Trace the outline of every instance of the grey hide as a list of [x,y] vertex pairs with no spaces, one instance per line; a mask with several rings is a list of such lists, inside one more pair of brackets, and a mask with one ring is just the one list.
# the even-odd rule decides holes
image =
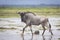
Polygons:
[[51,28],[51,24],[49,22],[48,18],[44,17],[41,17],[31,12],[18,12],[18,13],[21,17],[21,21],[25,23],[26,25],[23,29],[22,35],[24,32],[25,28],[29,26],[31,30],[33,36],[32,27],[31,25],[42,25],[43,31],[42,35],[43,35],[46,29],[44,28],[47,27],[48,27],[49,31],[51,34],[52,36],[53,34]]

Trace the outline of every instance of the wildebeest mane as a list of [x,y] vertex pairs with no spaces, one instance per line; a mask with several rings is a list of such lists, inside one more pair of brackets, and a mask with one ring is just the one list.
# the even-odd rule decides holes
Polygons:
[[24,12],[26,13],[24,14],[31,13],[36,16],[36,14],[32,12]]
[[36,14],[32,12],[18,12],[19,15],[20,13],[21,19],[22,22],[26,22],[27,17],[24,15],[31,13],[35,16],[36,16]]

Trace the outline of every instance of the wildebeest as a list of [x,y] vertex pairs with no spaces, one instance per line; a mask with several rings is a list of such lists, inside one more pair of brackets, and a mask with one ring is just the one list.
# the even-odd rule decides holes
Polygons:
[[45,30],[45,26],[49,28],[49,32],[50,32],[52,36],[53,34],[51,28],[51,24],[49,22],[48,18],[44,17],[41,17],[31,12],[18,12],[18,13],[21,17],[21,21],[25,23],[27,25],[23,28],[23,32],[21,33],[24,33],[25,28],[29,26],[32,33],[33,35],[32,29],[32,25],[42,25],[43,29],[43,31],[42,35],[43,35],[46,29]]

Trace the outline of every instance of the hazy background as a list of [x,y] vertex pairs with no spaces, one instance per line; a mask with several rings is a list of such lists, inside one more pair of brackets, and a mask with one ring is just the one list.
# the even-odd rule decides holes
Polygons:
[[34,5],[47,4],[60,4],[60,0],[0,0],[0,5]]

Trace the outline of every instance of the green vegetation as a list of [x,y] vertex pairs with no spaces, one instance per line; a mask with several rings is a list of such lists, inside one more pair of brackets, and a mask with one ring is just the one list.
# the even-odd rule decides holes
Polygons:
[[14,17],[18,17],[20,16],[16,13],[20,11],[20,12],[24,11],[25,12],[30,11],[28,12],[33,12],[39,15],[50,16],[54,15],[55,16],[60,16],[60,7],[58,8],[19,8],[7,7],[4,8],[0,7],[0,18],[5,18],[9,17],[7,18]]

